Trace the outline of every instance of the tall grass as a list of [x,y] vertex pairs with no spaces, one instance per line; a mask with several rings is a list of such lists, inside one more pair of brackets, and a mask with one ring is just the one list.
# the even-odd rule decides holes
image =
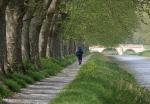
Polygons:
[[150,104],[150,92],[147,90],[139,86],[136,82],[133,76],[118,67],[118,65],[108,61],[105,60],[108,60],[104,57],[97,54],[93,56],[91,60],[87,62],[87,64],[82,67],[80,72],[76,79],[68,86],[65,89],[57,98],[53,100],[50,104]]

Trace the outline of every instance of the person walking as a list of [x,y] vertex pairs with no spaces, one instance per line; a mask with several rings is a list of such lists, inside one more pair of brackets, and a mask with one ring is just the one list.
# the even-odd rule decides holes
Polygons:
[[80,47],[79,46],[76,52],[76,57],[77,55],[79,65],[83,63],[82,62],[83,51],[84,50]]

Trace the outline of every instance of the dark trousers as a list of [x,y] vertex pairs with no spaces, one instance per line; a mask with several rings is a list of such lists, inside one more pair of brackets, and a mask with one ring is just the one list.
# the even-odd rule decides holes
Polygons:
[[78,56],[78,59],[79,65],[82,64],[82,56]]

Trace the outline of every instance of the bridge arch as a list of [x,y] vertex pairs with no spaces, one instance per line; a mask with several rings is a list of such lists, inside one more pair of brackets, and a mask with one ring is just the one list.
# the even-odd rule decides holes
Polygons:
[[124,51],[123,54],[126,55],[135,55],[137,52],[133,49],[128,49]]
[[106,48],[102,50],[104,51],[100,52],[104,54],[114,55],[118,55],[119,54],[117,49],[115,48]]

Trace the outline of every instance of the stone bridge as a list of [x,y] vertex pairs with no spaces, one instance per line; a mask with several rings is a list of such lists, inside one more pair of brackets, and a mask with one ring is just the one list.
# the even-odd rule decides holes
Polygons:
[[[144,47],[144,45],[140,44],[120,44],[119,46],[115,47],[110,47],[117,50],[115,51],[117,51],[119,55],[123,55],[124,53],[125,52],[129,50],[131,50],[135,52],[136,53],[142,52],[146,50]],[[89,48],[91,52],[98,52],[102,53],[104,50],[108,48],[109,47],[97,46],[92,46]]]

